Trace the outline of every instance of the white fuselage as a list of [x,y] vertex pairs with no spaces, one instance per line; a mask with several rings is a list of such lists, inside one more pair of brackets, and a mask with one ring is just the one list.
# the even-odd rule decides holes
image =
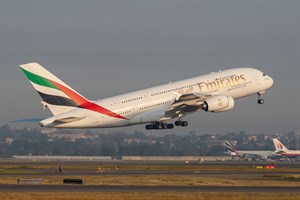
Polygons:
[[[173,105],[181,94],[199,94],[211,96],[222,94],[236,99],[259,93],[264,93],[264,91],[272,86],[273,82],[272,78],[253,68],[236,68],[215,72],[209,74],[188,79],[158,86],[108,98],[96,101],[94,103],[124,117],[124,119],[81,108],[77,108],[62,114],[64,116],[55,116],[53,117],[82,116],[85,118],[78,121],[55,125],[55,127],[72,128],[83,128],[114,127],[127,126],[137,124],[148,123],[165,120],[167,121],[174,117],[169,118],[165,116],[165,111]],[[203,109],[199,108],[187,113],[191,113]],[[43,121],[53,121],[53,119],[49,118]],[[175,117],[183,117],[179,115]]]
[[284,156],[293,158],[298,157],[300,156],[300,151],[298,150],[284,150],[276,153],[283,156]]
[[251,157],[251,156],[264,158],[267,159],[267,158],[275,155],[277,154],[273,151],[236,151],[237,155],[244,157],[248,157],[247,156]]

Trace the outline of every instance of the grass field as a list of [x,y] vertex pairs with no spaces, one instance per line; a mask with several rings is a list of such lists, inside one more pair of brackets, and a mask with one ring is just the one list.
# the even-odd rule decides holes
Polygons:
[[[139,170],[156,171],[154,170],[165,171],[189,171],[200,172],[206,171],[215,172],[213,171],[220,172],[218,171],[227,172],[247,172],[266,171],[270,171],[270,169],[256,169],[255,166],[249,165],[208,165],[204,164],[190,165],[189,164],[185,165],[150,165],[145,163],[140,165],[132,165],[128,164],[122,165],[88,164],[69,164],[63,165],[63,170],[98,170],[99,168],[102,170],[122,170],[126,171]],[[0,174],[3,169],[18,170],[47,170],[57,172],[58,164],[29,164],[25,165],[13,164],[0,164]],[[278,172],[300,172],[300,168],[296,167],[291,168],[289,167],[284,167],[278,166],[271,171]]]
[[48,200],[98,200],[102,199],[117,200],[134,200],[138,199],[149,200],[157,199],[172,200],[218,200],[222,199],[239,200],[295,200],[299,200],[300,196],[296,194],[280,194],[276,193],[272,194],[258,193],[217,193],[217,190],[216,193],[184,192],[150,192],[114,193],[65,193],[58,192],[56,193],[45,193],[31,192],[19,193],[13,192],[9,193],[5,192],[0,193],[0,200],[13,200],[17,199],[28,200],[41,200],[39,199]]
[[[295,186],[300,187],[300,175],[291,175],[269,176],[264,177],[260,178],[242,177],[206,177],[186,175],[128,175],[108,176],[110,175],[102,176],[94,176],[90,175],[88,176],[72,176],[72,178],[84,179],[84,185],[132,185],[155,186],[277,186],[281,185],[288,186]],[[28,176],[6,176],[2,176],[0,179],[0,184],[17,184],[17,178],[43,178],[43,184],[62,184],[62,179],[71,177],[67,175],[55,176],[45,176],[39,177],[38,175]]]
[[[272,170],[264,169],[257,169],[250,165],[205,165],[201,164],[197,165],[149,165],[145,164],[139,165],[108,165],[86,164],[81,165],[77,164],[73,165],[72,164],[62,165],[64,171],[72,170],[72,174],[58,174],[58,164],[35,164],[22,165],[16,164],[0,164],[0,184],[17,184],[17,178],[43,178],[43,184],[62,184],[63,178],[78,178],[83,179],[85,185],[133,185],[156,186],[281,186],[287,186],[300,187],[300,169],[295,167],[278,167]],[[216,191],[215,193],[191,192],[116,192],[112,193],[108,192],[96,193],[98,192],[82,192],[78,193],[66,192],[42,192],[0,192],[0,200],[4,200],[8,199],[12,200],[19,199],[25,200],[46,199],[73,199],[77,200],[98,199],[110,199],[114,200],[127,199],[141,199],[145,200],[156,199],[207,199],[211,200],[228,199],[232,200],[237,199],[268,199],[275,200],[290,199],[288,200],[300,199],[299,193],[295,194],[287,193],[257,193],[219,193]],[[150,174],[132,175],[121,174],[115,175],[102,175],[106,170],[133,171],[145,170],[148,171],[166,171],[181,172],[188,171],[194,173],[188,174],[177,174],[148,175]],[[234,176],[229,175],[225,176],[212,176],[208,175],[202,176],[202,172],[234,172],[245,172],[246,176],[242,174]],[[83,170],[88,170],[96,175],[76,175],[77,169],[79,173]],[[248,175],[247,172],[271,172],[257,176]]]

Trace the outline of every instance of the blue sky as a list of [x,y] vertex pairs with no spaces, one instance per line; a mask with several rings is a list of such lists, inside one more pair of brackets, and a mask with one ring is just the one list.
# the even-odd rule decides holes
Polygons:
[[[255,67],[274,78],[274,86],[264,95],[265,105],[257,105],[255,96],[237,100],[235,108],[231,111],[219,114],[199,112],[186,117],[190,123],[189,127],[172,130],[172,132],[187,132],[194,129],[196,132],[215,133],[244,130],[251,133],[259,132],[272,133],[287,132],[300,125],[300,10],[300,1],[294,1],[160,1],[34,1],[12,1],[0,0],[0,46],[0,123],[4,124],[13,120],[25,118],[48,117],[50,113],[42,110],[40,98],[18,68],[19,63],[38,62],[89,99],[95,99],[108,97],[161,84],[204,74],[212,71],[234,67]],[[144,130],[144,125],[117,129],[104,129],[99,132]]]

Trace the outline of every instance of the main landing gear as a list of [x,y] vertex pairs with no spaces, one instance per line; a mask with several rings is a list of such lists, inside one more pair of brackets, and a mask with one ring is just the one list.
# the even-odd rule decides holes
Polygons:
[[[144,127],[148,130],[154,130],[169,129],[173,129],[174,127],[174,125],[171,123],[168,124],[164,122],[154,122],[152,123],[147,125]],[[185,121],[179,119],[178,121],[175,121],[175,126],[178,126],[187,127],[189,122]]]
[[145,129],[146,128],[148,130],[154,130],[169,129],[173,129],[174,127],[174,125],[172,123],[168,124],[167,124],[163,122],[153,122],[153,123],[146,125]]
[[188,126],[188,122],[187,121],[177,120],[179,121],[175,121],[175,126],[179,126],[186,127]]
[[264,92],[260,92],[262,93],[257,93],[258,95],[258,99],[257,103],[260,104],[264,104],[264,99],[261,98],[262,94],[264,94]]

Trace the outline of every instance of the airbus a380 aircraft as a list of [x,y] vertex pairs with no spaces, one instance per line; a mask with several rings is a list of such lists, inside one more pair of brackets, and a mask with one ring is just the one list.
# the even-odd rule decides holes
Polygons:
[[240,98],[255,94],[258,94],[258,103],[263,104],[264,100],[260,98],[265,91],[272,86],[273,82],[271,77],[254,68],[240,68],[228,69],[223,71],[213,72],[209,74],[162,85],[96,101],[90,101],[81,95],[73,89],[37,63],[27,63],[19,66],[42,98],[42,104],[50,110],[54,116],[38,122],[43,127],[68,128],[93,128],[116,127],[128,126],[138,124],[146,124],[146,130],[157,129],[172,129],[174,125],[168,121],[177,119],[174,126],[188,126],[188,122],[183,120],[183,117],[191,113],[201,110],[208,112],[221,112],[229,110],[234,107],[234,100]]

